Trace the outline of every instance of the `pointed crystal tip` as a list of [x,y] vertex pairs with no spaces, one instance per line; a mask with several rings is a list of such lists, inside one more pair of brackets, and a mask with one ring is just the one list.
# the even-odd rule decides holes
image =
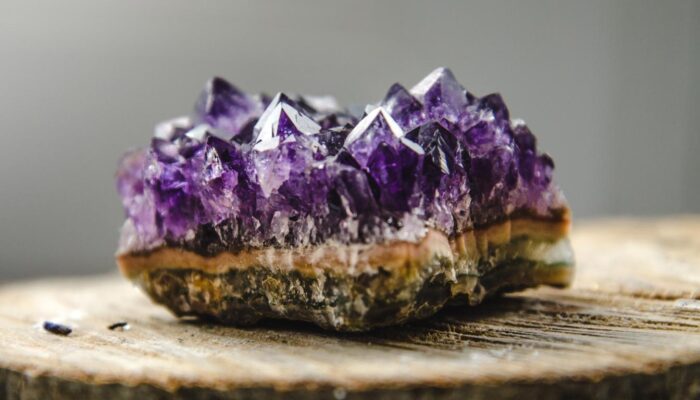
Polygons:
[[313,118],[305,113],[298,104],[282,93],[278,93],[265,110],[256,124],[253,129],[254,141],[254,150],[261,151],[272,149],[278,147],[280,143],[290,136],[305,135],[311,135],[319,132],[321,127]]

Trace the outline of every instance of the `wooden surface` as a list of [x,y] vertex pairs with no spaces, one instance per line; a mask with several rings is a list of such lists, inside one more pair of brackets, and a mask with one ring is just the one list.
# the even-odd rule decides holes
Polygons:
[[[573,288],[562,290],[545,288],[512,295],[475,308],[450,309],[429,320],[365,334],[336,334],[322,331],[310,325],[269,321],[256,328],[241,329],[178,321],[118,276],[5,284],[0,289],[0,398],[45,398],[351,398],[364,396],[376,398],[533,398],[631,398],[643,395],[676,398],[700,398],[700,217],[685,216],[658,220],[613,220],[584,223],[574,226],[573,240],[579,268]],[[68,323],[75,329],[69,337],[60,337],[43,331],[39,325],[46,319]],[[126,319],[132,328],[127,331],[110,331],[107,325]]]

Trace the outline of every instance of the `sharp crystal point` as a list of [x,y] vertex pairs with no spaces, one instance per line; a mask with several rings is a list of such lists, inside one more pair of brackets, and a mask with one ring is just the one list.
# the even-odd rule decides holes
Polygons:
[[259,117],[258,121],[255,125],[253,130],[254,134],[258,134],[262,128],[262,127],[265,122],[274,111],[277,106],[281,103],[286,103],[288,104],[293,102],[287,95],[279,91],[270,101],[263,112]]
[[[257,247],[269,243],[298,247],[330,240],[345,242],[383,241],[388,232],[406,234],[407,229],[432,227],[451,235],[473,226],[498,221],[514,213],[527,213],[546,218],[566,208],[564,197],[552,179],[554,165],[550,157],[537,151],[536,138],[522,120],[511,120],[503,98],[495,93],[479,98],[468,93],[447,68],[438,68],[409,90],[395,83],[381,101],[351,109],[364,114],[362,119],[340,107],[333,97],[301,96],[291,98],[280,92],[275,96],[247,94],[220,77],[210,80],[199,98],[194,116],[177,118],[158,125],[149,148],[129,153],[121,159],[116,183],[127,217],[123,237],[124,247],[145,249],[170,241],[185,241],[204,229],[213,229],[235,242]],[[402,229],[397,223],[409,220],[414,222]]]
[[382,132],[387,132],[398,138],[404,135],[403,130],[383,107],[376,107],[369,112],[353,129],[348,136],[346,143],[350,143],[355,141],[368,132],[373,124],[379,124],[382,128]]
[[380,105],[387,110],[402,128],[407,129],[411,129],[421,123],[425,118],[422,104],[400,84],[396,83],[391,87],[382,101]]
[[227,132],[232,136],[236,135],[247,122],[261,113],[263,105],[260,99],[249,95],[241,91],[222,78],[215,77],[208,81],[195,106],[195,114],[197,119],[214,127]]
[[403,130],[383,107],[377,107],[368,114],[361,120],[358,123],[348,135],[345,141],[344,146],[361,167],[366,168],[370,157],[373,151],[379,147],[382,143],[393,147],[400,142],[399,140],[404,134]]
[[432,72],[410,90],[411,94],[421,101],[430,117],[437,118],[447,118],[455,121],[468,104],[467,92],[457,80],[451,71],[441,66]]
[[321,126],[309,116],[300,109],[297,104],[284,95],[280,93],[273,100],[260,118],[254,129],[255,141],[254,150],[261,151],[272,149],[278,146],[287,137],[301,134],[306,135],[314,134],[320,132]]
[[434,70],[419,82],[411,88],[410,93],[421,100],[423,100],[428,93],[435,88],[445,86],[448,88],[453,87],[461,87],[454,76],[454,74],[448,68],[440,67]]
[[503,99],[499,93],[494,93],[483,97],[478,101],[480,108],[488,110],[492,112],[497,119],[505,122],[509,122],[509,112],[507,108]]

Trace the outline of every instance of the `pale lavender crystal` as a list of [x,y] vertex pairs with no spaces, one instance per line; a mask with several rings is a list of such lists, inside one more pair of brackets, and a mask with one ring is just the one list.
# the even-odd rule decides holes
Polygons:
[[148,167],[152,162],[149,158],[148,152],[144,149],[131,150],[122,156],[116,178],[117,182],[117,190],[122,200],[122,205],[126,213],[127,221],[123,229],[120,247],[133,248],[145,248],[159,242],[162,237],[162,232],[158,222],[154,204],[154,194],[152,190],[147,190],[145,183],[145,174]]
[[504,219],[517,212],[545,218],[559,215],[567,206],[559,188],[552,182],[553,162],[549,156],[537,153],[535,137],[521,120],[511,121],[503,99],[497,94],[476,98],[464,89],[448,69],[438,68],[409,91],[399,84],[393,85],[383,100],[369,107],[360,120],[339,106],[333,98],[308,96],[289,97],[281,93],[273,97],[246,94],[219,77],[209,81],[195,108],[195,116],[178,118],[158,125],[149,149],[128,152],[121,160],[117,176],[117,187],[127,218],[122,237],[123,250],[149,249],[165,243],[193,243],[202,250],[216,240],[230,247],[307,246],[331,240],[343,243],[381,241],[418,236],[428,227],[452,234]]

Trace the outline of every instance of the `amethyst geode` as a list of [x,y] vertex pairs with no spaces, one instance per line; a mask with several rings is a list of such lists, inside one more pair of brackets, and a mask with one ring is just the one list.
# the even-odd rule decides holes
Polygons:
[[[159,124],[149,147],[132,151],[123,156],[117,175],[117,186],[126,213],[119,253],[123,269],[131,263],[140,264],[141,283],[156,301],[188,303],[181,309],[171,306],[178,314],[212,315],[225,321],[255,320],[264,316],[304,319],[337,329],[358,329],[400,321],[425,314],[417,311],[405,318],[393,316],[369,323],[360,315],[357,325],[347,326],[348,315],[321,322],[307,313],[299,317],[276,308],[269,298],[264,305],[226,306],[247,317],[224,317],[212,311],[212,304],[196,306],[193,292],[173,294],[155,284],[155,269],[179,271],[166,279],[191,287],[194,274],[210,280],[225,273],[265,267],[257,264],[235,265],[236,261],[219,262],[213,272],[199,267],[196,256],[209,261],[224,254],[239,255],[265,250],[287,251],[292,258],[330,246],[366,250],[373,245],[386,247],[394,243],[419,243],[432,232],[443,235],[453,254],[435,254],[438,265],[449,259],[453,271],[463,258],[465,276],[483,276],[483,263],[508,263],[506,247],[525,237],[531,243],[537,234],[528,234],[527,223],[518,225],[523,235],[509,235],[505,243],[484,241],[480,233],[513,220],[530,221],[545,241],[561,252],[560,235],[547,235],[547,230],[560,232],[562,223],[568,227],[568,209],[559,188],[552,182],[553,161],[548,155],[537,153],[535,137],[521,120],[512,120],[500,94],[477,97],[466,91],[447,68],[438,68],[410,90],[395,83],[381,102],[366,106],[361,117],[341,108],[330,97],[248,95],[221,78],[210,79],[196,104],[194,114]],[[458,249],[457,241],[470,231],[480,254]],[[165,249],[177,250],[191,258],[179,265],[176,256],[158,260],[153,253]],[[349,275],[365,273],[367,268],[379,270],[386,266],[372,265],[357,273],[355,264],[339,257]],[[548,282],[508,282],[496,290]],[[445,276],[440,287],[450,289],[459,278]],[[451,298],[448,294],[429,307],[434,310]],[[571,265],[570,257],[548,264]],[[127,257],[142,257],[139,262],[125,261]],[[477,297],[463,292],[474,303]],[[246,282],[255,287],[258,278]],[[167,296],[183,296],[187,299],[171,299]],[[346,283],[351,291],[355,281]],[[228,278],[241,282],[241,276]]]

